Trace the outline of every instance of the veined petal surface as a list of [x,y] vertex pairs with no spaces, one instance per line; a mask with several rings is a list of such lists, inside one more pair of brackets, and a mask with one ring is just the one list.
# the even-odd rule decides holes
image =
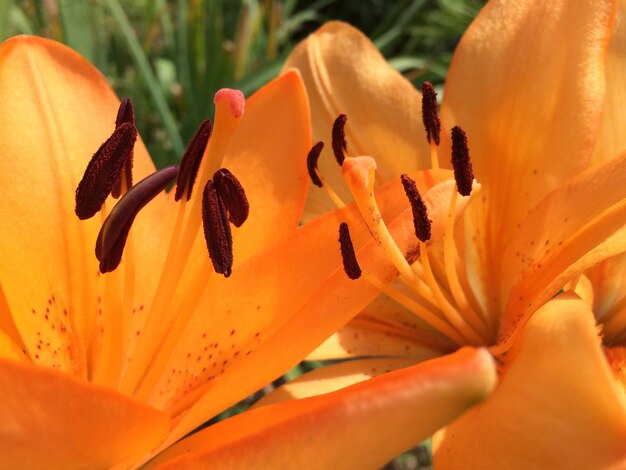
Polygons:
[[229,169],[241,182],[251,205],[249,217],[240,229],[233,232],[236,253],[236,263],[240,263],[262,248],[275,242],[296,229],[302,213],[309,184],[306,162],[306,156],[311,146],[311,137],[309,107],[306,90],[298,71],[289,71],[259,90],[246,102],[246,111],[239,127],[231,140],[222,165]]
[[[348,198],[349,194],[331,150],[331,132],[334,119],[340,114],[347,114],[348,120],[345,128],[348,145],[348,156],[371,155],[377,159],[379,180],[383,183],[406,172],[429,167],[429,154],[421,118],[421,96],[406,79],[389,65],[367,37],[347,23],[333,21],[327,23],[296,47],[285,64],[285,71],[293,67],[299,70],[307,87],[311,108],[314,142],[321,140],[327,145],[319,163],[320,171],[342,198]],[[307,203],[307,210],[309,217],[319,214],[333,207],[323,192],[310,191]]]
[[[89,342],[93,339],[98,305],[96,286],[98,266],[93,252],[100,220],[79,221],[74,214],[74,191],[91,156],[114,129],[114,120],[119,102],[103,76],[77,53],[59,43],[38,37],[18,36],[0,45],[0,88],[3,98],[0,104],[0,119],[3,145],[0,151],[0,177],[4,190],[0,205],[0,249],[3,254],[0,264],[0,282],[8,307],[28,354],[35,362],[85,376]],[[136,181],[152,171],[154,167],[142,143],[138,141],[135,150],[134,168]],[[154,248],[159,238],[153,235],[137,246],[139,254]],[[144,216],[155,210],[154,218],[161,216],[157,203]],[[39,341],[51,346],[42,352],[38,351]],[[151,262],[158,263],[158,257]]]
[[626,104],[626,91],[622,85],[626,79],[626,2],[622,0],[617,0],[617,18],[611,36],[610,42],[606,56],[606,94],[605,107],[602,119],[602,124],[594,150],[593,163],[600,163],[615,157],[626,150],[626,136],[621,131],[626,125],[626,115],[623,111]]
[[25,468],[71,468],[82,469],[105,468],[130,458],[138,459],[157,445],[166,435],[170,428],[170,419],[167,414],[132,400],[110,389],[88,383],[56,371],[0,358],[0,414],[2,421],[0,428],[0,468],[6,469]]
[[215,468],[354,469],[379,467],[399,453],[418,443],[435,430],[487,396],[495,385],[496,376],[492,358],[486,351],[468,348],[451,355],[389,373],[329,394],[262,407],[243,414],[202,431],[172,447],[155,461],[153,465],[164,463],[160,468]]
[[567,178],[586,168],[591,163],[593,149],[599,132],[605,100],[605,59],[610,35],[615,18],[615,2],[607,0],[522,0],[518,1],[494,0],[486,5],[464,35],[454,55],[446,85],[441,114],[445,130],[457,124],[467,132],[476,176],[486,192],[485,214],[489,214],[489,223],[484,224],[489,233],[473,234],[486,242],[485,262],[489,264],[489,282],[496,283],[498,278],[498,241],[508,239],[518,230],[517,225],[530,207]]
[[526,326],[520,341],[507,357],[501,380],[488,402],[474,409],[447,427],[435,441],[434,459],[439,468],[493,469],[560,468],[566,469],[623,467],[626,462],[626,399],[623,388],[615,379],[605,356],[593,314],[585,303],[574,295],[566,293],[545,305],[532,316]]

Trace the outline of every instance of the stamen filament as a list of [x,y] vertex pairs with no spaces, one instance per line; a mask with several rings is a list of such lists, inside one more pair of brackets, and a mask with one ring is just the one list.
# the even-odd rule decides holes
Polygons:
[[363,217],[373,237],[385,252],[392,263],[400,273],[402,281],[424,299],[432,304],[437,305],[433,297],[429,288],[418,275],[408,262],[394,240],[383,219],[373,195],[372,194],[369,207],[371,212],[368,214],[362,212]]
[[375,161],[369,157],[351,157],[344,162],[343,170],[344,176],[360,212],[373,238],[386,253],[389,259],[399,272],[401,281],[405,283],[426,301],[435,306],[435,302],[428,288],[408,262],[391,235],[384,221],[376,200],[373,189],[373,183],[375,168]]
[[447,319],[471,344],[476,345],[485,344],[487,338],[481,338],[468,323],[466,323],[459,313],[449,302],[441,290],[439,285],[435,279],[430,266],[426,244],[420,241],[420,258],[422,263],[423,273],[427,284],[438,305]]
[[322,186],[324,190],[325,190],[329,197],[338,209],[343,209],[346,205],[345,203],[329,184],[326,182],[318,171],[318,176],[322,182]]
[[470,305],[459,280],[456,267],[457,252],[454,240],[454,231],[455,213],[457,197],[457,189],[455,185],[451,198],[448,212],[444,237],[444,261],[446,277],[450,291],[459,310],[463,312],[465,317],[476,331],[480,332],[481,336],[488,337],[490,333],[488,325],[483,317],[480,317]]
[[438,147],[434,140],[431,140],[429,144],[430,151],[431,165],[431,169],[435,170],[439,169]]
[[445,320],[441,318],[436,314],[418,303],[404,294],[388,285],[381,282],[369,274],[365,273],[364,278],[383,293],[413,313],[419,318],[428,324],[440,333],[444,335],[451,340],[460,345],[464,343],[464,338]]
[[126,361],[131,332],[131,320],[134,301],[135,277],[136,268],[135,265],[135,254],[133,237],[131,232],[128,237],[125,250],[124,262],[124,289],[123,293],[122,328],[121,355],[123,362],[117,378],[121,378],[121,374],[126,366]]
[[[120,285],[119,272],[114,271],[106,275],[102,275],[99,277],[103,291],[101,307],[103,327],[101,349],[96,352],[97,356],[94,374],[93,381],[102,385],[115,386],[117,381],[116,370],[119,374],[118,363],[121,368],[121,352],[116,350],[116,347],[119,342],[117,336],[121,330],[122,304]],[[101,215],[102,223],[106,220],[108,213],[105,201],[100,211]]]
[[[188,248],[193,246],[200,231],[203,191],[195,191],[192,195],[191,206],[185,223],[176,225],[182,227],[179,234],[175,233],[169,253],[163,269],[162,281],[149,310],[143,332],[139,339],[132,359],[120,385],[122,392],[129,394],[134,392],[145,372],[143,365],[149,362],[163,342],[169,329],[175,320],[177,311],[170,308],[174,296],[191,252]],[[208,180],[220,167],[230,140],[236,131],[243,115],[245,101],[242,93],[234,90],[222,90],[215,95],[216,110],[212,137],[208,143],[205,156],[202,161],[196,183],[197,187],[204,188]],[[206,280],[206,273],[211,273],[210,269],[198,275]]]
[[[195,311],[203,290],[206,285],[206,279],[201,277],[196,277],[188,293],[184,298],[179,308],[173,309],[178,313],[175,318],[174,322],[168,332],[163,344],[158,348],[152,361],[134,395],[136,399],[143,401],[148,399],[163,371],[189,320]],[[206,257],[202,271],[212,272],[210,259]]]
[[172,278],[172,272],[165,267],[173,265],[178,254],[179,243],[181,235],[187,202],[186,198],[182,198],[179,202],[179,206],[172,236],[163,269],[149,311],[143,330],[143,333],[139,339],[131,361],[121,379],[120,386],[120,390],[125,393],[131,393],[135,383],[140,379],[139,374],[145,372],[140,367],[141,364],[145,364],[151,352],[148,348],[149,346],[141,339],[157,333],[154,331],[163,327],[163,323],[158,320],[164,316],[174,295],[175,287]]

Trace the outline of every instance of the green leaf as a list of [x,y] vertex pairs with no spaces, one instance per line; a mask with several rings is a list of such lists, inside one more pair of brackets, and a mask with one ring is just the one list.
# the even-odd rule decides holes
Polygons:
[[83,1],[79,2],[71,0],[58,0],[57,4],[61,21],[64,42],[73,49],[77,51],[91,62],[94,63],[94,48],[95,48],[93,31],[94,27],[92,9],[96,5],[91,1]]
[[7,0],[0,2],[0,41],[9,36],[9,17],[11,10],[13,7],[13,0]]
[[175,152],[181,156],[184,151],[184,145],[177,127],[175,119],[168,105],[162,89],[157,79],[124,11],[117,0],[106,0],[107,5],[119,27],[125,39],[132,56],[133,60],[145,82],[156,107]]

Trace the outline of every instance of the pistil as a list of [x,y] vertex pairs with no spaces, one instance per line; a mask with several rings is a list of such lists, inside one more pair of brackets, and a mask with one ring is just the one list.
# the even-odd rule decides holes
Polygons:
[[[143,332],[138,341],[131,361],[122,378],[120,386],[123,392],[133,394],[146,372],[144,367],[158,351],[175,321],[178,310],[177,305],[172,305],[178,286],[191,251],[189,247],[193,246],[202,222],[202,208],[204,191],[198,191],[191,198],[188,205],[185,199],[180,201],[185,208],[180,208],[180,219],[185,219],[175,231],[159,283],[144,326]],[[204,158],[200,165],[198,183],[203,189],[211,177],[220,167],[230,140],[236,131],[243,116],[246,101],[240,91],[224,89],[216,93],[214,101],[216,106],[213,133],[208,143]],[[209,270],[201,276],[211,275]]]
[[[181,170],[174,166],[159,170],[132,187],[132,158],[136,132],[134,125],[134,110],[130,100],[123,101],[119,108],[114,132],[94,155],[77,190],[77,214],[82,218],[101,212],[102,226],[96,244],[96,256],[100,264],[100,271],[107,274],[100,277],[101,317],[91,361],[91,377],[96,382],[115,387],[130,395],[140,391],[142,395],[149,395],[175,344],[196,307],[209,275],[215,271],[229,277],[233,264],[233,250],[230,224],[238,228],[246,221],[250,208],[241,183],[229,170],[220,167],[228,144],[237,129],[243,115],[245,101],[240,91],[222,90],[215,96],[217,125],[211,140],[212,125],[210,120],[203,120],[183,157]],[[180,206],[165,263],[140,336],[137,332],[133,351],[129,351],[131,336],[130,328],[135,286],[135,267],[132,241],[129,237],[134,220],[140,210],[177,177],[175,198]],[[185,273],[188,258],[202,222],[209,252],[198,273]],[[185,296],[175,297],[184,273],[186,279],[193,279],[191,285],[185,287]],[[105,202],[109,194],[122,197],[109,213]],[[202,191],[192,191],[197,179]],[[145,376],[150,384],[142,383]],[[115,269],[124,263],[123,270]]]
[[410,265],[393,239],[383,219],[374,195],[374,178],[376,163],[371,157],[351,157],[346,159],[343,166],[343,174],[350,189],[360,212],[372,236],[386,253],[392,263],[401,274],[401,279],[423,298],[435,306],[435,302],[428,288]]

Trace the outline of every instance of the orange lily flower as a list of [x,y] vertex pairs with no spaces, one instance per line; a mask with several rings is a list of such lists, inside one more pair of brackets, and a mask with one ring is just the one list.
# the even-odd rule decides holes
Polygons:
[[[435,92],[426,84],[423,97],[399,74],[390,68],[368,38],[342,22],[326,24],[296,48],[284,67],[300,69],[310,95],[315,140],[330,141],[349,154],[340,170],[333,158],[321,159],[319,167],[325,183],[342,201],[351,196],[359,201],[373,234],[397,265],[401,281],[386,285],[369,272],[369,259],[360,250],[360,239],[353,244],[366,282],[380,288],[382,295],[313,354],[311,358],[390,357],[349,362],[314,372],[264,400],[268,403],[325,392],[373,376],[371,369],[386,370],[444,354],[466,344],[488,346],[500,365],[500,381],[490,398],[438,433],[434,448],[435,465],[449,468],[569,468],[625,465],[626,408],[623,341],[626,328],[626,309],[614,297],[624,281],[620,256],[588,272],[597,263],[625,252],[623,227],[626,220],[626,142],[623,132],[624,24],[626,1],[507,1],[491,0],[463,36],[451,64],[439,121],[433,102]],[[467,136],[476,181],[470,196],[456,195],[464,180],[456,174],[447,190],[423,194],[433,226],[444,226],[445,236],[420,243],[420,257],[408,269],[393,251],[393,241],[379,228],[379,214],[385,219],[386,201],[379,201],[380,214],[371,195],[355,187],[354,162],[372,154],[377,160],[378,197],[403,173],[440,176],[451,159],[462,173],[470,168],[459,158],[468,155],[463,136]],[[320,190],[308,193],[310,218],[329,207],[332,199]],[[373,189],[371,162],[368,176],[361,176],[361,184]],[[442,123],[441,146],[435,137],[433,123]],[[422,130],[422,101],[428,138]]]
[[[397,418],[417,422],[414,432],[424,437],[490,393],[495,381],[492,358],[482,349],[461,350],[456,359],[420,365],[365,387],[350,389],[316,400],[274,406],[263,413],[248,413],[170,446],[221,411],[233,405],[295,365],[363,306],[372,290],[363,292],[342,273],[336,238],[336,219],[357,212],[353,207],[298,228],[308,184],[305,156],[311,144],[308,97],[297,71],[278,77],[245,102],[240,91],[222,90],[216,94],[215,124],[210,138],[210,122],[202,122],[181,166],[156,171],[141,140],[137,138],[130,101],[119,102],[104,78],[88,62],[63,45],[41,38],[23,36],[8,40],[0,46],[1,130],[0,173],[4,190],[0,211],[0,377],[0,468],[134,468],[160,453],[157,464],[164,464],[189,451],[214,452],[207,466],[227,461],[240,468],[253,453],[270,467],[312,452],[330,464],[350,461],[357,448],[345,453],[341,443],[347,424],[357,418],[373,423],[364,439],[392,439],[387,427],[377,425],[390,404],[371,406],[388,387],[402,385],[405,402],[420,397],[419,406]],[[308,441],[284,441],[293,428],[313,437],[315,428],[324,430],[313,447]],[[381,256],[375,270],[383,280],[393,275],[393,267]],[[168,194],[161,190],[178,175],[177,190]],[[255,448],[268,440],[283,445]],[[422,421],[425,403],[434,410]],[[370,256],[378,257],[376,244],[370,244]],[[397,220],[410,225],[410,213]],[[123,195],[116,206],[110,194]]]

